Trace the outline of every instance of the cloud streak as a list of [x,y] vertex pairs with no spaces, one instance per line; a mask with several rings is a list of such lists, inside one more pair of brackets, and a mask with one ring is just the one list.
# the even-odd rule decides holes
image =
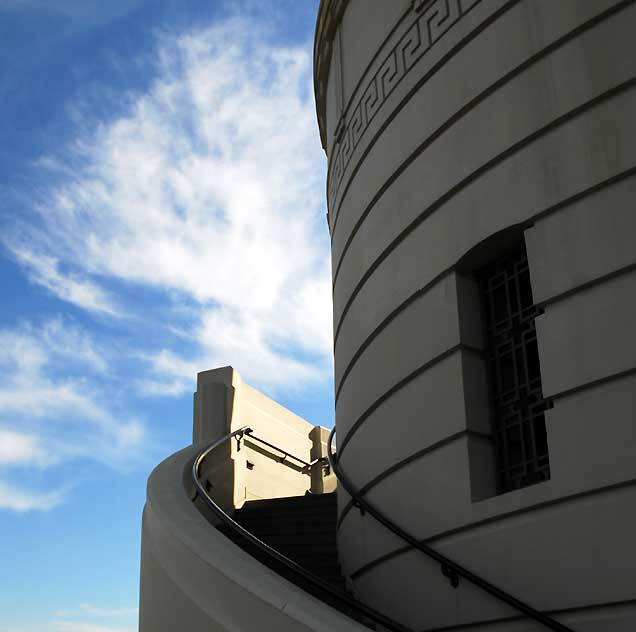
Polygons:
[[40,492],[27,489],[21,486],[10,485],[0,480],[0,509],[6,509],[18,512],[23,512],[35,510],[40,511],[47,511],[56,507],[63,502],[66,494],[65,490],[61,489],[45,492]]
[[145,425],[139,420],[121,413],[110,398],[111,385],[105,355],[84,330],[61,319],[53,319],[38,327],[25,323],[16,329],[0,329],[0,491],[0,507],[20,511],[53,509],[64,499],[67,489],[45,490],[32,490],[11,482],[11,473],[18,469],[44,469],[79,459],[89,459],[116,468],[128,468],[140,459],[147,446]]
[[[89,310],[115,315],[121,312],[115,298],[98,283],[107,278],[129,287],[147,287],[162,293],[164,304],[189,304],[191,311],[187,328],[192,346],[186,353],[176,344],[144,351],[150,373],[138,382],[146,392],[182,393],[192,385],[196,371],[228,363],[238,367],[249,381],[269,390],[311,384],[331,376],[331,339],[328,247],[323,208],[324,159],[319,148],[311,94],[311,61],[308,48],[283,48],[272,45],[257,22],[235,17],[205,30],[182,35],[164,34],[158,39],[156,77],[148,93],[135,96],[126,115],[98,125],[93,135],[78,137],[65,155],[52,157],[47,163],[75,167],[56,169],[57,178],[37,207],[41,222],[27,227],[28,240],[8,240],[8,246],[33,279],[64,300]],[[126,302],[125,291],[117,300]]]
[[39,254],[27,247],[21,247],[17,244],[12,244],[11,249],[18,262],[28,270],[31,281],[44,287],[60,299],[67,301],[87,310],[114,316],[121,316],[120,311],[116,307],[112,298],[102,289],[88,279],[71,274],[62,274],[59,270],[59,264],[57,259],[53,257]]
[[[92,459],[117,468],[127,467],[149,435],[144,424],[120,405],[122,385],[144,397],[176,397],[193,390],[197,371],[233,364],[251,384],[275,396],[325,384],[332,376],[329,246],[324,214],[325,161],[320,148],[313,106],[310,47],[274,45],[264,21],[232,11],[232,16],[208,28],[182,33],[158,32],[148,72],[154,77],[145,93],[120,95],[118,114],[109,120],[92,118],[90,104],[71,104],[77,131],[71,142],[41,157],[35,165],[37,184],[19,196],[29,201],[23,213],[4,218],[1,241],[30,281],[69,306],[86,327],[81,329],[69,318],[50,318],[39,326],[23,323],[0,331],[0,441],[1,506],[21,510],[53,507],[65,496],[60,490],[35,494],[10,483],[10,473],[27,465],[46,468],[80,459]],[[100,345],[86,332],[87,320],[100,334]]]

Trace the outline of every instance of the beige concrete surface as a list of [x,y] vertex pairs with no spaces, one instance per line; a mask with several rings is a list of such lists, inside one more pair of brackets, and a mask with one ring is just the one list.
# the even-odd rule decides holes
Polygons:
[[[327,193],[332,246],[335,345],[336,420],[342,469],[387,516],[532,605],[552,610],[578,630],[631,631],[636,617],[636,556],[630,534],[636,532],[636,485],[634,376],[636,372],[636,227],[633,206],[636,165],[636,60],[636,3],[613,0],[436,0],[388,5],[381,0],[322,1],[321,16],[331,15],[330,33],[320,31],[315,50],[317,77],[329,76],[317,101],[318,119],[329,163]],[[487,370],[481,336],[484,320],[474,275],[480,267],[500,257],[511,236],[526,243],[534,301],[545,312],[536,319],[543,395],[552,398],[545,416],[551,472],[549,481],[498,495]],[[338,547],[351,587],[370,602],[419,630],[475,624],[474,630],[541,629],[505,619],[513,613],[464,585],[454,591],[436,567],[415,553],[395,554],[404,545],[368,516],[362,516],[340,488]]]
[[[202,447],[243,426],[251,427],[254,435],[309,463],[327,453],[324,437],[328,430],[314,426],[250,386],[243,381],[239,373],[230,366],[198,373],[197,390],[194,396],[194,414],[193,441]],[[333,476],[324,479],[324,468],[318,465],[311,470],[303,468],[302,464],[290,458],[283,459],[282,452],[245,437],[241,442],[241,450],[235,440],[220,447],[206,461],[205,475],[212,485],[210,495],[225,508],[239,508],[247,500],[302,495],[309,491],[320,493],[334,490]]]
[[143,518],[140,613],[139,632],[164,632],[209,630],[223,632],[243,632],[247,630],[277,630],[293,632],[334,630],[352,632],[366,629],[298,588],[263,565],[231,542],[208,522],[194,505],[182,482],[200,446],[194,445],[171,456],[155,468],[148,481],[148,496]]

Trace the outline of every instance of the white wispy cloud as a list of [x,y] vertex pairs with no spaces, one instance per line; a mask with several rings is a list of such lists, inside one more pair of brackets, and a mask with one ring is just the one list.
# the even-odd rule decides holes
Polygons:
[[[332,372],[329,246],[324,213],[325,164],[316,129],[311,83],[311,48],[273,45],[263,21],[242,16],[237,8],[230,17],[207,29],[178,34],[159,32],[149,72],[154,77],[144,93],[120,95],[114,118],[95,121],[89,104],[68,104],[78,128],[72,141],[44,156],[35,164],[37,185],[19,194],[30,203],[24,214],[4,218],[1,242],[33,283],[78,309],[100,326],[102,344],[69,319],[53,318],[38,325],[24,323],[0,331],[0,507],[21,510],[53,507],[64,499],[67,489],[31,490],[13,484],[11,473],[28,465],[43,469],[79,459],[93,459],[114,467],[126,467],[150,437],[143,424],[117,400],[122,388],[134,388],[142,395],[178,396],[193,389],[197,371],[230,364],[238,368],[248,382],[274,395],[328,380]],[[116,331],[126,343],[108,344]]]
[[51,509],[61,503],[67,493],[66,489],[29,489],[11,482],[11,472],[16,468],[47,468],[81,458],[100,462],[113,467],[128,467],[142,453],[146,432],[143,423],[133,417],[120,414],[111,401],[108,383],[108,367],[104,354],[85,331],[73,324],[57,318],[38,326],[26,323],[16,328],[0,330],[0,470],[0,507],[19,511]]
[[271,44],[261,22],[234,16],[210,28],[179,35],[164,33],[157,37],[155,79],[146,93],[126,97],[132,105],[124,115],[96,124],[91,133],[82,132],[69,147],[47,161],[55,166],[52,184],[38,204],[39,222],[20,229],[20,239],[11,235],[4,241],[33,279],[60,298],[90,311],[117,314],[134,311],[124,292],[116,296],[102,286],[105,278],[134,292],[135,287],[153,288],[167,305],[189,304],[191,316],[186,324],[176,319],[167,325],[187,333],[186,345],[164,342],[137,351],[145,358],[148,370],[135,381],[145,393],[179,394],[191,389],[197,371],[232,363],[254,385],[271,391],[314,383],[331,376],[331,316],[328,241],[324,216],[324,161],[317,134],[312,97],[310,47],[282,47]]
[[0,466],[5,465],[13,465],[37,461],[42,461],[46,459],[46,453],[37,436],[22,433],[10,430],[0,429]]
[[76,274],[64,274],[60,272],[58,260],[54,257],[40,254],[23,246],[13,243],[10,248],[18,261],[28,270],[30,279],[34,282],[41,285],[58,297],[87,310],[104,313],[113,316],[121,316],[121,312],[115,305],[112,297],[95,283],[88,279]]
[[32,511],[30,510],[45,511],[50,510],[63,502],[66,494],[66,490],[60,489],[44,492],[28,489],[18,485],[11,485],[0,480],[0,509],[6,509],[19,512]]
[[64,16],[79,26],[90,27],[105,24],[126,14],[140,4],[140,0],[111,0],[107,3],[96,0],[57,0],[53,3],[42,0],[0,0],[0,9],[7,11],[16,11],[21,13],[30,12],[40,15],[45,11]]

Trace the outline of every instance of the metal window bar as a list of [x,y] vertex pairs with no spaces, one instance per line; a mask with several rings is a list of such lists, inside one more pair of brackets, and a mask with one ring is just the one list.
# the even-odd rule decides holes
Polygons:
[[477,274],[480,284],[486,326],[495,440],[497,448],[497,464],[500,492],[506,492],[550,479],[550,471],[544,411],[551,405],[543,398],[534,318],[542,312],[533,302],[527,257],[525,250],[508,256],[488,266]]

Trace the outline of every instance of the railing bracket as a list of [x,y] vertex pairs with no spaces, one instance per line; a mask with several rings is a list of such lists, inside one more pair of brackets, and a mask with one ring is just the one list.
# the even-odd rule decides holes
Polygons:
[[353,502],[353,506],[359,509],[360,511],[360,515],[363,516],[365,515],[365,510],[363,506],[356,500],[354,498]]
[[[193,501],[198,497],[217,517],[218,521],[231,528],[233,532],[257,548],[251,555],[277,573],[281,573],[281,564],[295,575],[302,578],[317,591],[317,595],[322,599],[324,594],[329,595],[331,600],[336,600],[347,608],[342,610],[346,614],[356,612],[358,620],[370,620],[393,632],[413,632],[412,630],[358,601],[345,591],[333,585],[322,577],[315,575],[296,562],[273,548],[248,531],[225,512],[208,494],[207,481],[201,478],[202,463],[214,449],[232,438],[237,439],[237,449],[240,449],[240,441],[246,435],[255,440],[280,450],[280,449],[250,434],[251,429],[246,426],[222,437],[200,452],[193,461],[191,474],[194,485]],[[319,463],[321,458],[309,463],[283,451],[285,455],[309,467]],[[252,464],[247,460],[248,467]]]
[[453,588],[458,588],[459,584],[459,576],[456,571],[455,571],[446,564],[441,564],[441,571],[444,576],[448,578],[450,583]]

